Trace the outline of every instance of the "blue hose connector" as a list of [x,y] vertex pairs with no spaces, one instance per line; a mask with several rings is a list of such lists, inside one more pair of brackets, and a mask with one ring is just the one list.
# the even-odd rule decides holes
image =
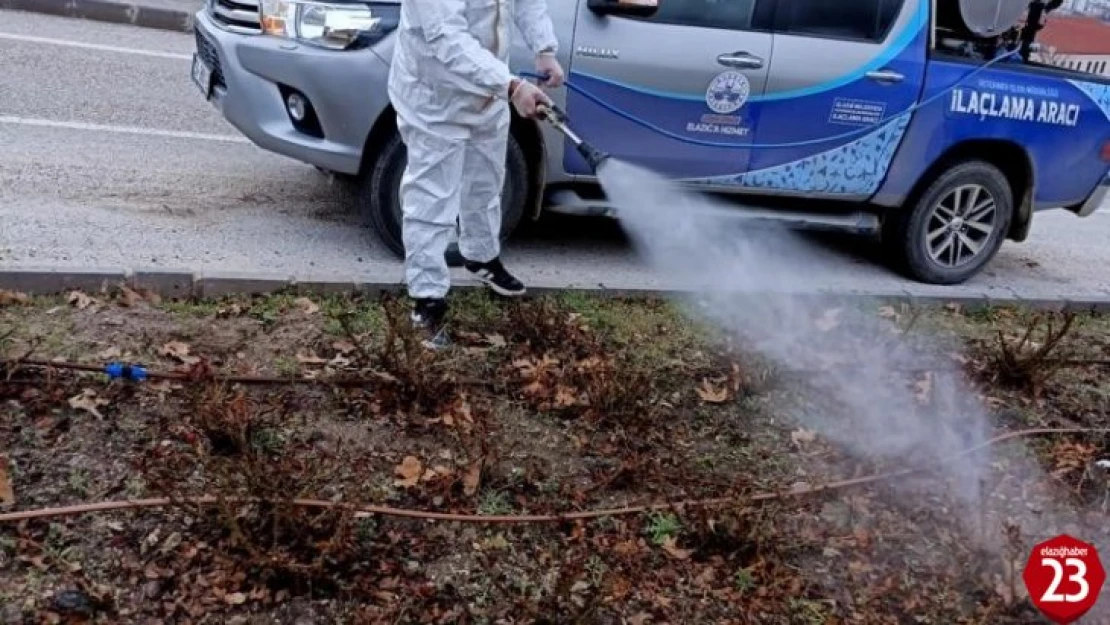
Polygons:
[[147,379],[148,375],[145,367],[138,365],[132,365],[116,362],[107,364],[104,370],[110,379],[125,379],[134,382],[141,382]]

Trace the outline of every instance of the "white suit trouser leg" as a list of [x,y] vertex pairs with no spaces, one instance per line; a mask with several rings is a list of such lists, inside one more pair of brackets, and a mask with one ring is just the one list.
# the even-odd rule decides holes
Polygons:
[[494,102],[489,122],[473,128],[467,139],[454,139],[413,125],[398,117],[399,132],[407,150],[407,165],[401,180],[402,227],[405,250],[405,275],[409,296],[415,298],[444,298],[449,290],[450,276],[444,255],[457,219],[460,231],[459,250],[468,261],[487,262],[500,254],[501,207],[506,163],[508,133],[511,117],[507,103]]

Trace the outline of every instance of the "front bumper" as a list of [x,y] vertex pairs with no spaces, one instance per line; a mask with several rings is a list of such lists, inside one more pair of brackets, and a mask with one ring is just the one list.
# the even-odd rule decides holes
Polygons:
[[1074,211],[1079,217],[1087,217],[1095,212],[1110,200],[1110,172],[1103,179],[1100,184],[1083,204]]
[[[387,92],[388,64],[371,50],[347,51],[323,50],[268,36],[236,33],[220,29],[203,9],[194,16],[197,52],[211,71],[211,101],[230,124],[259,146],[270,151],[335,172],[357,175],[366,139],[375,121],[390,106]],[[314,109],[323,138],[297,130],[286,110],[282,88],[291,88],[303,94]]]

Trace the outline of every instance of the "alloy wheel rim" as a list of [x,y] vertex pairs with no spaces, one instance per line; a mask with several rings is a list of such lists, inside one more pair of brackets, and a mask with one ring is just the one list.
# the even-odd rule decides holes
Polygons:
[[980,184],[966,184],[950,191],[934,204],[926,223],[925,234],[926,247],[932,261],[947,268],[960,267],[976,260],[986,251],[987,245],[996,229],[998,216],[997,203],[992,193]]

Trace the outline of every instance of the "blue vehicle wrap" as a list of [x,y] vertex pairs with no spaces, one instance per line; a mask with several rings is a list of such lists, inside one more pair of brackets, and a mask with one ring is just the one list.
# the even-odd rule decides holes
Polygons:
[[[701,94],[650,90],[571,69],[567,104],[577,128],[603,151],[618,145],[622,156],[683,181],[719,190],[800,194],[849,199],[881,198],[892,205],[903,200],[948,149],[967,141],[995,140],[1019,143],[1026,150],[1035,182],[1035,208],[1081,203],[1108,174],[1107,162],[1089,158],[1107,141],[1107,120],[1110,116],[1110,85],[1061,78],[1060,74],[1029,69],[1016,60],[1002,59],[985,68],[982,62],[929,57],[929,2],[918,2],[914,13],[873,57],[851,71],[809,87],[750,94],[729,84],[724,71]],[[589,176],[591,168],[574,149],[565,149],[564,166],[569,173]],[[866,76],[882,68],[905,76],[900,85],[880,84]],[[715,124],[717,129],[708,142],[698,124]],[[641,120],[665,132],[647,132],[627,117]]]
[[[972,140],[994,140],[1019,143],[1028,157],[1035,183],[1034,209],[1066,206],[1082,202],[1108,173],[1108,163],[1090,157],[1099,152],[1107,137],[1107,122],[1110,118],[1110,87],[1090,82],[1066,80],[1000,65],[998,69],[989,68],[914,114],[882,192],[901,196],[921,179],[928,167],[953,146]],[[945,90],[972,67],[964,62],[932,61],[927,72],[925,98]]]

